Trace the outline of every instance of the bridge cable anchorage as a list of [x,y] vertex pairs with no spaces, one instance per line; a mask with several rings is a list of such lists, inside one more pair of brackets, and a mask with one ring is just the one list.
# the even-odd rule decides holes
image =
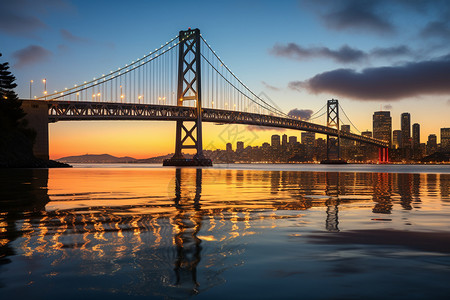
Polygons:
[[[180,41],[175,41],[179,38],[177,36],[160,47],[149,53],[141,58],[114,71],[110,71],[110,72],[92,80],[76,85],[74,87],[57,92],[57,91],[51,94],[36,98],[37,100],[41,100],[45,99],[54,100],[70,96],[76,94],[77,101],[80,93],[84,91],[86,100],[87,100],[91,97],[87,97],[87,90],[95,87],[99,87],[98,91],[102,91],[101,96],[108,89],[101,87],[102,85],[120,78],[120,79],[125,78],[127,74],[140,68],[144,67],[144,66],[176,48],[179,45]],[[138,72],[138,80],[142,79],[139,76],[144,71]],[[111,90],[113,86],[118,84],[117,83],[111,83]],[[117,89],[111,93],[117,93]]]

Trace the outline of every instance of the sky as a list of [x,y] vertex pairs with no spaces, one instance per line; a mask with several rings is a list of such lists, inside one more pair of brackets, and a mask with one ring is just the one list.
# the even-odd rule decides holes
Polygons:
[[[428,134],[436,134],[439,142],[440,128],[450,126],[450,2],[445,0],[380,0],[376,1],[354,0],[246,1],[113,1],[16,0],[0,2],[0,60],[9,62],[18,85],[17,92],[21,98],[29,98],[32,79],[32,96],[41,96],[44,89],[42,79],[46,78],[47,91],[60,90],[88,80],[129,63],[165,43],[187,28],[199,28],[203,36],[232,71],[254,92],[262,95],[287,113],[294,109],[300,114],[309,114],[322,108],[330,98],[337,99],[348,117],[359,131],[372,130],[373,111],[390,110],[394,129],[400,129],[400,114],[406,112],[411,113],[411,123],[421,124],[421,142],[426,142]],[[175,143],[175,123],[150,121],[85,121],[50,123],[50,158],[56,158],[71,155],[108,153],[114,155],[144,158],[173,152]],[[270,140],[271,134],[301,135],[297,131],[263,130],[259,128],[252,130],[243,125],[224,125],[204,124],[204,145],[206,149],[225,148],[225,143],[243,140],[246,145],[256,146]]]

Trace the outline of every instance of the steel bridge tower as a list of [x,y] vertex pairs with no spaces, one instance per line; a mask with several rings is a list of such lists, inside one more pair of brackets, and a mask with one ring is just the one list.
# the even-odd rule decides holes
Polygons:
[[337,99],[327,100],[327,127],[336,128],[338,132],[337,139],[337,159],[330,158],[330,150],[332,146],[329,135],[327,133],[327,159],[321,162],[327,164],[344,164],[347,162],[341,159],[340,150],[340,127],[339,120],[340,122],[339,115],[339,104]]
[[[200,29],[189,29],[186,31],[180,31],[179,36],[178,80],[177,95],[177,106],[183,106],[183,102],[188,101],[196,101],[196,112],[194,124],[190,127],[185,125],[185,121],[181,120],[176,120],[176,139],[175,152],[173,157],[162,162],[164,166],[212,166],[212,161],[204,157],[203,151],[202,134],[202,120],[201,65],[201,44]],[[196,149],[196,153],[192,159],[183,158],[182,149]],[[196,132],[194,138],[194,131]]]

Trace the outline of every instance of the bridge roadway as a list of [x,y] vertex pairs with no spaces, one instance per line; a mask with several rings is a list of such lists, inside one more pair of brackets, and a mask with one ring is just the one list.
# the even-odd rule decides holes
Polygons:
[[[68,101],[58,100],[47,101],[48,105],[48,114],[49,122],[68,121],[103,120],[148,120],[171,121],[181,120],[186,121],[194,121],[196,118],[196,108],[192,107],[183,107],[164,105],[138,104],[131,104],[100,102]],[[202,121],[227,124],[241,124],[282,128],[314,132],[334,136],[338,136],[339,133],[337,129],[300,120],[275,116],[244,112],[233,111],[217,109],[202,108]],[[351,133],[340,131],[340,137],[385,148],[388,147],[388,143],[375,139]]]

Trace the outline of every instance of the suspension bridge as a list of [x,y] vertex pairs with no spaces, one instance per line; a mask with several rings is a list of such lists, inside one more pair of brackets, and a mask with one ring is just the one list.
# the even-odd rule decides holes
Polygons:
[[[338,142],[343,138],[380,147],[380,160],[387,160],[387,152],[388,142],[350,132],[340,130],[339,108],[343,111],[337,100],[328,100],[327,104],[314,114],[309,121],[296,118],[283,112],[273,103],[258,96],[231,71],[202,36],[199,29],[188,29],[154,50],[129,64],[93,79],[50,94],[45,91],[43,96],[32,100],[24,99],[22,104],[37,132],[38,136],[35,151],[38,156],[48,158],[48,123],[63,121],[108,120],[155,120],[176,121],[175,150],[173,158],[164,162],[165,165],[211,165],[212,161],[203,155],[202,122],[229,123],[284,128],[326,134],[328,142],[330,136],[337,137]],[[193,159],[184,159],[183,149],[193,149],[196,153]],[[327,120],[326,125],[316,124],[311,121],[326,114]]]

